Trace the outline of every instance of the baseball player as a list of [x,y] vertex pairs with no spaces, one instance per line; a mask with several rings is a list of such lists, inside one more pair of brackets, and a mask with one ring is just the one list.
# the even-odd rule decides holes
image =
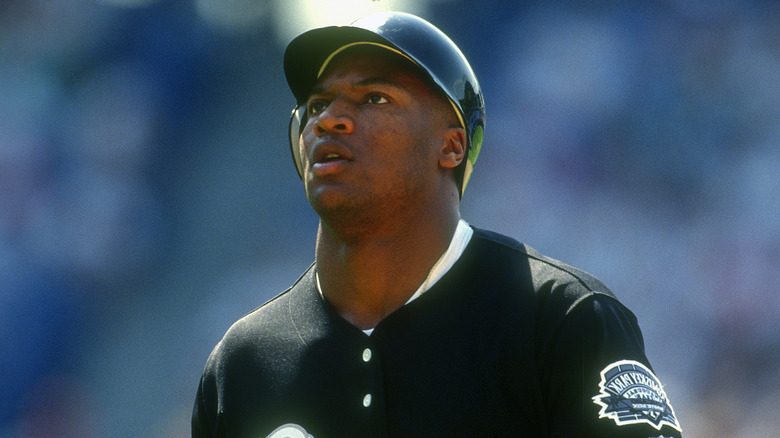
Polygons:
[[192,419],[192,437],[681,437],[681,429],[662,386],[645,355],[642,336],[634,315],[598,280],[584,272],[544,256],[513,239],[468,225],[460,216],[458,205],[480,151],[485,123],[484,97],[473,71],[457,46],[435,26],[411,14],[382,12],[359,20],[350,26],[320,28],[303,33],[290,43],[284,55],[284,72],[297,104],[290,123],[290,147],[309,203],[320,218],[314,263],[290,288],[235,323],[211,353],[200,381]]

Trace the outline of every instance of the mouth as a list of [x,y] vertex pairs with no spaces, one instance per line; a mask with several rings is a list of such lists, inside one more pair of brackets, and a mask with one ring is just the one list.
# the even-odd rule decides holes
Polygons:
[[325,163],[336,160],[340,160],[344,159],[341,155],[334,153],[328,153],[319,160],[318,159],[317,163]]
[[314,149],[312,160],[312,171],[317,176],[323,176],[335,173],[340,171],[346,167],[353,158],[347,149],[343,145],[331,143],[325,143]]

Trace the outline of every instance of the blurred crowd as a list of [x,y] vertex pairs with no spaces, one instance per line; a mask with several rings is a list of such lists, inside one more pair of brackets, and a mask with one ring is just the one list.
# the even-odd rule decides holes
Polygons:
[[[286,146],[287,117],[293,105],[280,68],[292,18],[312,7],[310,1],[7,0],[0,3],[0,404],[0,437],[45,437],[188,436],[188,422],[197,382],[207,355],[231,323],[292,283],[312,260],[316,218],[306,203]],[[780,427],[776,414],[780,401],[780,295],[773,288],[780,284],[780,62],[780,3],[722,0],[704,3],[691,0],[555,2],[434,0],[419,2],[369,2],[416,12],[438,25],[462,47],[482,82],[488,110],[485,146],[463,201],[463,218],[476,226],[498,230],[599,277],[638,315],[652,362],[671,399],[686,436],[772,437]]]

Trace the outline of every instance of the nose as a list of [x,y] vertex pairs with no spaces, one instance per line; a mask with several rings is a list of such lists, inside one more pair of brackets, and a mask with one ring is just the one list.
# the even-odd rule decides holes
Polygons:
[[316,117],[314,125],[314,133],[319,137],[329,133],[339,133],[344,134],[353,132],[354,128],[354,122],[351,114],[349,111],[349,104],[342,99],[335,99],[321,112]]

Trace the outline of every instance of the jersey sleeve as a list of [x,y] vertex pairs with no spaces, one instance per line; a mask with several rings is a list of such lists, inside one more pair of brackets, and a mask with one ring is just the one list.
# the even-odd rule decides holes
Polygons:
[[192,438],[217,438],[219,432],[216,426],[218,422],[218,400],[215,374],[213,368],[213,357],[210,357],[199,383],[192,414],[191,425],[191,434]]
[[546,341],[540,356],[543,369],[543,384],[545,388],[549,427],[553,437],[603,437],[630,438],[681,437],[681,429],[668,399],[659,380],[655,375],[645,355],[642,335],[634,315],[611,295],[593,293],[579,299],[557,318],[549,316]]
[[191,425],[191,434],[192,438],[205,438],[212,437],[208,426],[208,422],[205,416],[206,409],[204,401],[202,397],[202,385],[198,390],[192,414]]

